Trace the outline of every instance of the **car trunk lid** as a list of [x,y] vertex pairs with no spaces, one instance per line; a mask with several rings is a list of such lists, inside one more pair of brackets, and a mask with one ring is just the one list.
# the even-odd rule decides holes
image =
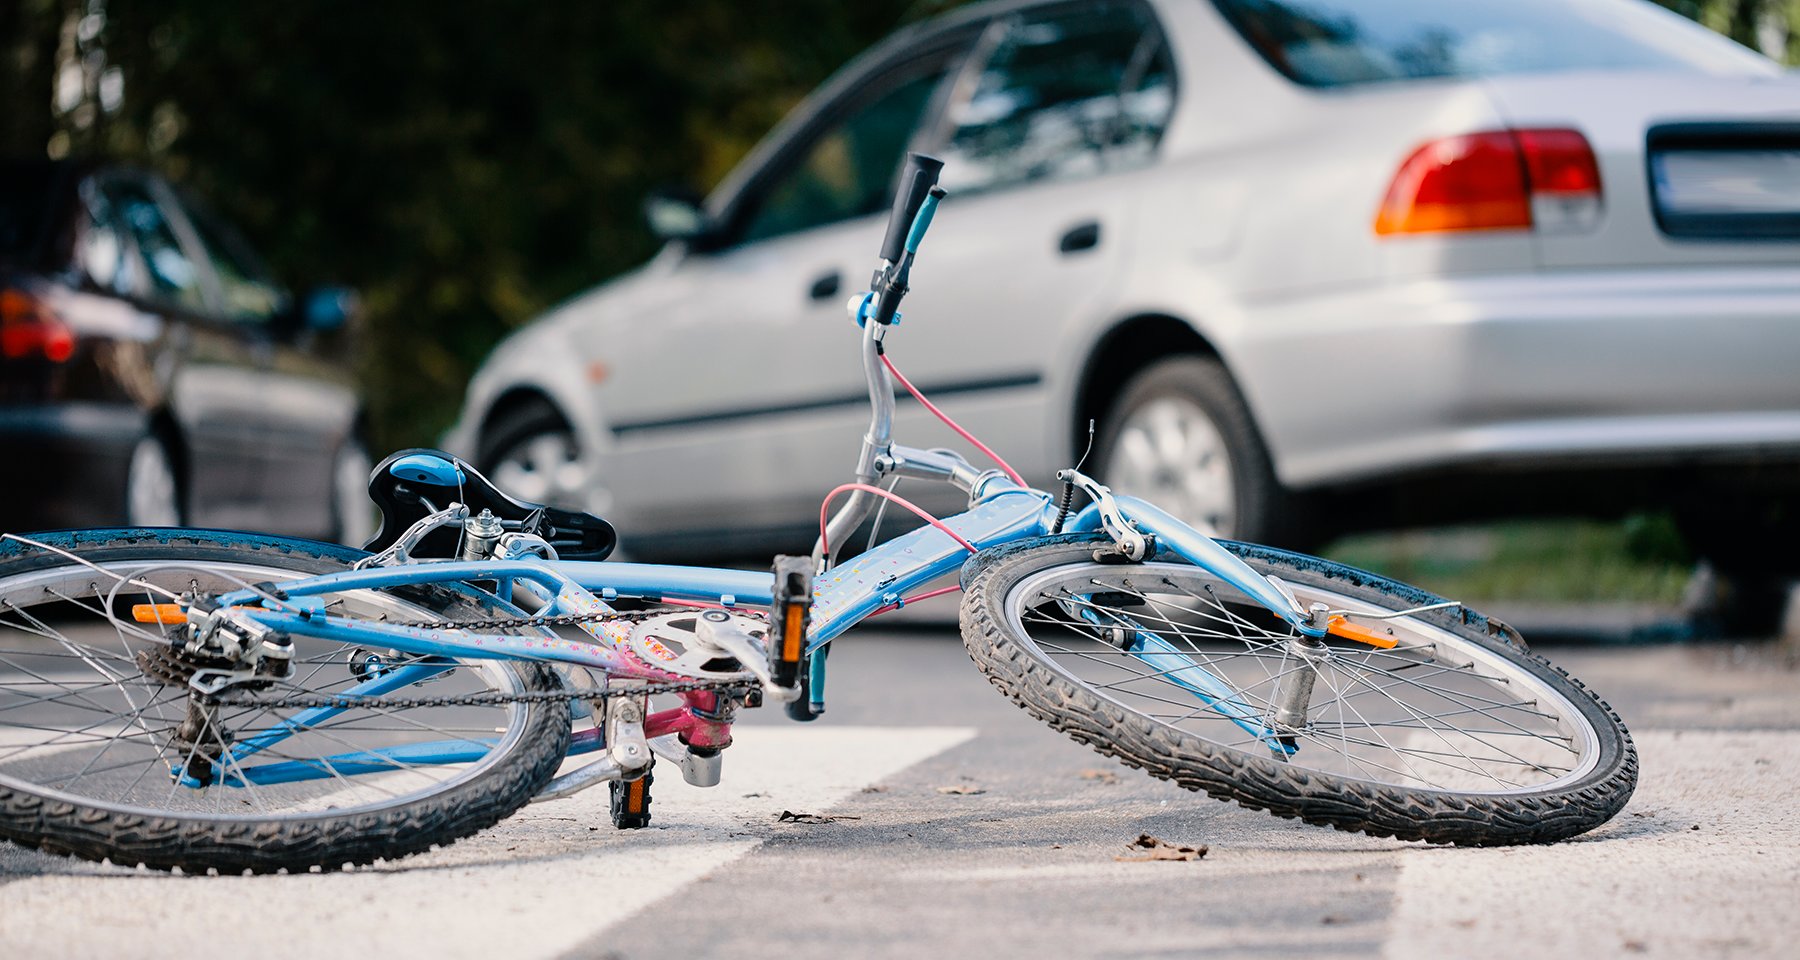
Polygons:
[[1488,78],[1486,88],[1511,127],[1566,127],[1578,130],[1590,141],[1599,163],[1606,210],[1594,229],[1578,232],[1538,231],[1535,240],[1539,262],[1546,268],[1633,267],[1800,262],[1800,81],[1787,77],[1715,76],[1686,71],[1591,71],[1587,72]]

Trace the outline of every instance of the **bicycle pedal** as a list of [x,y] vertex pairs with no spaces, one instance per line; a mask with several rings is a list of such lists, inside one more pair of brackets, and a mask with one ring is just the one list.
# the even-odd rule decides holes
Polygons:
[[653,780],[652,773],[648,772],[636,780],[614,781],[609,784],[611,793],[610,814],[613,825],[618,829],[639,829],[649,826],[651,816],[649,809],[651,800],[650,788]]

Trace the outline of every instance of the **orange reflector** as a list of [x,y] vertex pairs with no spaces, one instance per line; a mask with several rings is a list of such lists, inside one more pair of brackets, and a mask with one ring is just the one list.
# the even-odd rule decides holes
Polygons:
[[793,603],[788,606],[785,619],[782,646],[779,658],[787,662],[798,662],[802,657],[804,650],[803,642],[804,638],[806,608],[799,603]]
[[1398,641],[1393,636],[1378,632],[1374,629],[1353,623],[1341,615],[1335,615],[1328,620],[1327,631],[1330,635],[1345,639],[1363,643],[1383,649],[1394,648]]
[[134,604],[131,611],[134,621],[141,623],[178,624],[187,623],[187,618],[181,605],[171,603],[167,604]]

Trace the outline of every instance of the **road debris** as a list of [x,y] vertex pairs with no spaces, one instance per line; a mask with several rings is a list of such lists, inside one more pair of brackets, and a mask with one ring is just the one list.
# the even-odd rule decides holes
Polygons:
[[1127,847],[1126,852],[1114,857],[1115,861],[1124,862],[1179,861],[1189,861],[1202,859],[1209,851],[1209,847],[1203,844],[1196,847],[1174,844],[1148,834],[1141,835]]
[[1095,769],[1085,769],[1080,772],[1080,779],[1094,781],[1103,784],[1111,785],[1119,782],[1119,776],[1114,772],[1109,770]]
[[777,817],[777,822],[782,822],[806,824],[828,824],[843,820],[861,820],[859,816],[835,815],[820,815],[783,810]]
[[949,795],[979,795],[988,792],[983,788],[971,785],[950,785],[936,787],[937,793]]

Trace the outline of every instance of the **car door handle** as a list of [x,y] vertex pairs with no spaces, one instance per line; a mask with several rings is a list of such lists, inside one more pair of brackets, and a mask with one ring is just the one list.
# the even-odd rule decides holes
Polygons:
[[1099,222],[1089,221],[1072,227],[1061,236],[1058,245],[1059,253],[1070,254],[1095,248],[1099,245],[1101,228]]
[[828,299],[837,296],[841,288],[841,275],[839,271],[833,270],[815,279],[809,290],[809,298],[816,301]]

